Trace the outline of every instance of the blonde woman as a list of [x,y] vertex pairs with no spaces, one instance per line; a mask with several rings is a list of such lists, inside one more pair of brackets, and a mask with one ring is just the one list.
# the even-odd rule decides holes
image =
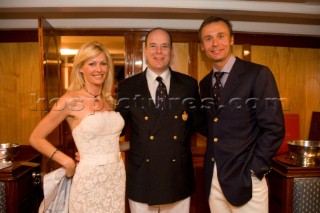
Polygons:
[[[124,121],[119,113],[114,111],[114,101],[111,94],[114,76],[112,60],[110,55],[106,49],[99,43],[94,41],[82,45],[74,59],[73,68],[71,75],[71,83],[67,93],[62,96],[45,118],[39,123],[30,136],[30,144],[40,152],[60,164],[65,169],[67,177],[73,177],[69,202],[69,213],[92,212],[100,212],[104,213],[109,212],[124,212],[125,200],[125,171],[123,162],[121,158],[119,146],[119,136],[124,126]],[[81,160],[77,166],[75,161],[52,145],[46,138],[63,120],[67,121],[71,130],[77,148],[81,156]]]

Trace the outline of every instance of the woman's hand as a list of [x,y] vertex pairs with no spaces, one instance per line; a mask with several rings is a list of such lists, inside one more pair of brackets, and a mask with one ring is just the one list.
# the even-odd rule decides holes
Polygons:
[[72,177],[74,175],[76,166],[76,162],[72,159],[70,157],[70,159],[64,166],[67,178],[68,177]]
[[81,153],[77,152],[75,154],[75,160],[78,164],[80,160],[80,154]]

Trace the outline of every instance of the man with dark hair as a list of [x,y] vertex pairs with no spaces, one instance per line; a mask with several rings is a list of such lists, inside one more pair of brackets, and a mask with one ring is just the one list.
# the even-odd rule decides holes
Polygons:
[[234,40],[231,23],[226,19],[211,16],[204,20],[199,30],[199,36],[201,44],[201,48],[212,62],[213,69],[200,81],[200,93],[207,116],[208,138],[204,164],[206,193],[211,211],[220,213],[231,212],[243,213],[252,212],[263,212],[268,213],[268,188],[265,176],[270,170],[272,158],[280,146],[285,135],[283,113],[276,82],[271,71],[265,66],[245,61],[235,57],[232,53],[232,47]]

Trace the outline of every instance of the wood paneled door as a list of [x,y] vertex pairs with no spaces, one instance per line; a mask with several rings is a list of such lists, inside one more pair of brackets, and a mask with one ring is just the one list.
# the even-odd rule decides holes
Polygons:
[[[38,21],[39,59],[40,81],[40,91],[39,95],[41,115],[43,117],[50,111],[52,107],[60,97],[62,88],[61,85],[62,80],[61,77],[61,70],[60,47],[60,39],[57,35],[54,28],[51,25],[45,18],[39,17]],[[64,151],[63,146],[62,133],[62,129],[63,125],[61,124],[48,136],[48,140],[56,147]],[[58,167],[60,165],[51,164],[45,156],[43,156],[43,160],[42,167],[43,172],[48,172],[53,169]]]

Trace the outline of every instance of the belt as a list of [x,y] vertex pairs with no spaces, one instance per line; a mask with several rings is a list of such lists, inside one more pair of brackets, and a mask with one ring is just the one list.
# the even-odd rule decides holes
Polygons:
[[120,161],[121,157],[121,152],[115,152],[111,153],[102,154],[94,155],[88,155],[84,154],[80,156],[80,162],[81,164],[98,165],[103,165],[117,163]]

